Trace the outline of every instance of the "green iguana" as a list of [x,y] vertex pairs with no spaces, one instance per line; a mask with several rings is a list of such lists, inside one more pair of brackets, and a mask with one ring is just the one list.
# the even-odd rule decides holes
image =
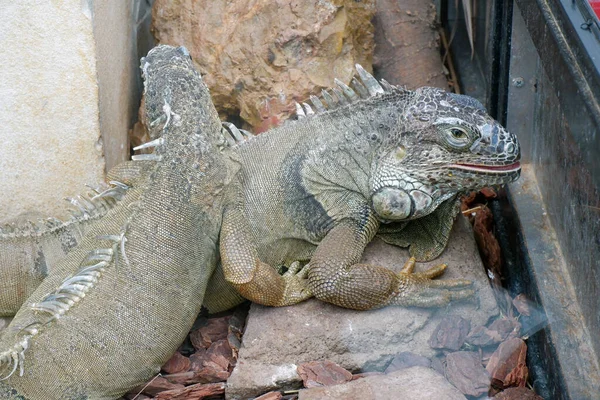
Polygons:
[[[432,280],[443,273],[444,265],[415,274],[413,257],[398,274],[383,267],[358,263],[365,246],[377,234],[395,245],[410,246],[411,255],[421,260],[433,259],[444,249],[457,209],[457,193],[514,180],[520,175],[518,140],[492,119],[474,99],[429,87],[411,91],[377,81],[357,65],[359,79],[352,80],[353,89],[338,81],[332,92],[323,91],[323,100],[311,96],[315,111],[306,103],[298,107],[299,119],[250,139],[231,124],[226,125],[238,144],[224,146],[220,124],[205,87],[183,48],[156,47],[143,62],[147,113],[152,127],[154,154],[141,155],[110,173],[111,187],[97,192],[90,200],[74,200],[82,215],[96,209],[99,217],[73,221],[69,226],[84,226],[85,234],[69,234],[77,229],[41,230],[33,240],[11,228],[0,243],[0,274],[4,274],[17,236],[31,248],[25,271],[49,270],[48,276],[25,303],[0,339],[0,372],[9,377],[0,387],[0,398],[80,398],[114,398],[158,372],[161,364],[173,353],[191,325],[202,302],[212,312],[232,307],[244,297],[265,305],[291,305],[312,296],[351,309],[369,309],[386,305],[438,306],[473,295],[469,280]],[[67,256],[55,265],[39,266],[47,248],[60,245]],[[82,237],[71,251],[60,236]],[[275,267],[283,265],[289,269],[281,275]]]

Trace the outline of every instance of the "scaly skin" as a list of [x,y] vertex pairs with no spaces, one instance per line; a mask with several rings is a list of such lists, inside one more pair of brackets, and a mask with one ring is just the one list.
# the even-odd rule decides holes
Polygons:
[[[68,199],[76,208],[72,210],[73,216],[69,219],[64,221],[54,218],[32,222],[28,220],[23,220],[0,226],[0,275],[2,279],[0,283],[0,316],[11,316],[15,314],[24,302],[28,298],[55,266],[62,259],[78,244],[92,222],[101,219],[122,198],[126,189],[115,184],[94,191],[89,194],[75,198]],[[120,177],[123,166],[115,169],[108,174],[107,181],[122,180],[126,177]],[[136,173],[135,169],[142,166],[129,167],[131,173]]]
[[[410,247],[411,254],[422,261],[437,257],[446,246],[452,223],[458,211],[456,196],[462,192],[513,181],[520,175],[519,148],[516,138],[485,113],[482,106],[472,98],[448,93],[436,88],[423,88],[411,91],[385,85],[385,90],[371,77],[361,71],[364,84],[372,89],[369,97],[351,102],[301,119],[260,135],[234,148],[241,161],[238,202],[228,202],[224,215],[220,246],[224,276],[242,295],[258,303],[277,306],[293,304],[311,296],[343,307],[364,310],[390,305],[415,306],[442,306],[455,299],[472,296],[471,282],[466,280],[432,280],[441,274],[445,266],[421,273],[406,269],[397,274],[384,267],[358,263],[365,247],[379,231],[386,241]],[[283,276],[277,274],[273,266],[288,265],[294,260],[310,261],[299,273],[297,266]]]
[[119,179],[129,187],[122,199],[99,220],[90,223],[78,246],[52,268],[50,273],[19,311],[0,339],[0,374],[11,377],[0,383],[0,398],[19,399],[109,399],[116,398],[155,375],[184,339],[200,309],[206,285],[218,261],[217,244],[221,223],[223,189],[229,178],[229,168],[216,146],[220,136],[221,125],[206,88],[185,50],[162,46],[153,50],[143,62],[147,116],[154,122],[151,133],[162,138],[153,157],[121,166]]

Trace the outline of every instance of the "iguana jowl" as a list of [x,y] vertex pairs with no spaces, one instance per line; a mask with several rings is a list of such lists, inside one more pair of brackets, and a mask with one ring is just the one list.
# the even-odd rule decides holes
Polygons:
[[[358,263],[366,245],[378,231],[387,241],[409,247],[417,259],[433,259],[444,249],[455,214],[457,193],[513,180],[519,176],[519,149],[516,139],[489,117],[475,100],[428,87],[410,91],[377,82],[359,67],[360,80],[353,80],[354,91],[340,82],[332,93],[323,92],[323,101],[312,97],[316,113],[307,104],[300,108],[305,117],[221,151],[221,128],[205,88],[184,50],[160,46],[141,63],[146,77],[146,105],[157,151],[116,169],[110,178],[124,185],[118,203],[112,204],[98,221],[90,222],[80,244],[56,265],[48,265],[49,275],[28,300],[0,339],[0,373],[13,374],[6,382],[30,398],[113,398],[152,375],[175,349],[192,322],[201,302],[214,312],[240,302],[239,294],[266,305],[289,305],[313,296],[346,307],[366,310],[388,304],[438,306],[473,294],[468,280],[432,280],[443,272],[443,266],[415,274],[411,260],[398,275],[383,267]],[[0,384],[0,397],[15,398],[13,390]],[[286,264],[290,270],[281,276],[274,267]],[[297,261],[310,261],[303,269]],[[221,256],[221,264],[217,266],[217,250]]]

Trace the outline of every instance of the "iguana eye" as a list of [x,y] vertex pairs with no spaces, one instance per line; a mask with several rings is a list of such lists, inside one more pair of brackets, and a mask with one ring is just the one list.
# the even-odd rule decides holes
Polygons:
[[464,128],[458,127],[452,127],[445,130],[445,138],[449,145],[456,148],[463,148],[469,145],[470,140],[468,132]]

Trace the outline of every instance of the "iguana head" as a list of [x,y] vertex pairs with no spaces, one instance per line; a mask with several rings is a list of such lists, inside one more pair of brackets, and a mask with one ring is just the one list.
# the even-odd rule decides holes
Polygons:
[[372,193],[371,198],[374,209],[382,221],[409,220],[429,214],[442,202],[459,193],[514,181],[520,176],[520,151],[517,138],[487,114],[481,103],[471,97],[449,93],[437,88],[423,87],[402,97],[410,99],[400,106],[399,118],[376,151],[374,158],[370,185]]

